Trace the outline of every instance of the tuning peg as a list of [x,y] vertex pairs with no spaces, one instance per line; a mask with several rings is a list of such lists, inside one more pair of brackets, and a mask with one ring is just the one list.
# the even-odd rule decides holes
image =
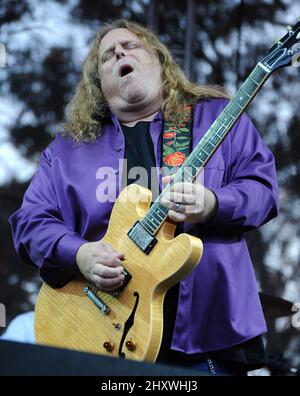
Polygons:
[[289,34],[293,34],[294,32],[292,26],[288,25],[286,28],[289,33]]

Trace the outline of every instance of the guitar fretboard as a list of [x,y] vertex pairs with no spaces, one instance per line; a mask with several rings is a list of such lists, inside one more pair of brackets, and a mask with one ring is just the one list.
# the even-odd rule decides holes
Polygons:
[[208,130],[184,163],[175,174],[173,179],[164,189],[151,206],[145,216],[140,222],[146,230],[153,235],[155,235],[167,217],[168,213],[168,209],[161,205],[160,200],[165,193],[170,191],[172,184],[185,181],[192,182],[202,170],[217,149],[228,134],[234,125],[271,73],[263,64],[258,63],[252,72]]

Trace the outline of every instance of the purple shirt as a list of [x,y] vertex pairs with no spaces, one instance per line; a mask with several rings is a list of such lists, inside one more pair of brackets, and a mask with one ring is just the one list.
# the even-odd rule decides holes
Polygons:
[[[202,238],[205,245],[202,260],[193,273],[180,282],[179,300],[172,344],[173,349],[191,354],[223,349],[243,342],[266,332],[266,326],[258,294],[255,276],[243,233],[258,227],[278,214],[278,189],[273,155],[266,146],[246,114],[243,114],[205,168],[203,184],[217,195],[218,210],[214,219],[203,225],[184,224],[184,231]],[[103,130],[103,134],[92,143],[75,143],[69,138],[63,138],[59,133],[42,154],[38,170],[25,194],[21,208],[10,217],[15,247],[23,261],[39,267],[42,278],[53,287],[59,287],[80,273],[76,263],[76,252],[84,242],[101,240],[106,230],[114,202],[99,202],[99,193],[102,181],[98,170],[106,167],[116,181],[116,197],[119,192],[118,182],[121,177],[118,161],[124,158],[124,136],[118,120],[113,113]],[[195,107],[193,122],[193,147],[197,144],[227,103],[224,99],[201,100]],[[160,112],[150,124],[150,132],[153,143],[157,167],[160,167],[161,149],[162,116]]]

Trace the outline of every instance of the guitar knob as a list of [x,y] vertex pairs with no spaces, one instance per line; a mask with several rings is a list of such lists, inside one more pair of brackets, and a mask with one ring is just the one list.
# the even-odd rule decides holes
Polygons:
[[105,341],[103,345],[104,349],[108,352],[112,352],[114,348],[114,343],[110,341]]
[[131,339],[127,340],[125,344],[128,350],[133,351],[136,349],[136,342],[130,338]]

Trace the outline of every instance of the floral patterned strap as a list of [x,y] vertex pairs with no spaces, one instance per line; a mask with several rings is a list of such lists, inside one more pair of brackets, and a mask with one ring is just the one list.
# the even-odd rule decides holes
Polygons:
[[181,166],[190,153],[191,138],[192,120],[192,105],[186,105],[184,109],[184,113],[182,117],[182,123],[179,124],[164,122],[163,142],[162,157],[162,161],[163,167],[167,167],[170,170],[175,167]]

